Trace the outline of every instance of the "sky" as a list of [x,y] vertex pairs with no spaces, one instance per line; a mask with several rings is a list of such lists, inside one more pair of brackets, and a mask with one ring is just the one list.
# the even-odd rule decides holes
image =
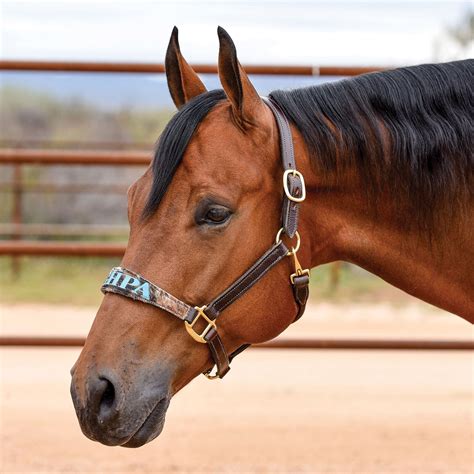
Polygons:
[[242,64],[270,64],[407,65],[436,60],[436,43],[443,42],[443,31],[457,22],[471,7],[470,1],[348,1],[260,0],[180,1],[60,0],[52,1],[30,0],[0,0],[0,56],[5,59],[57,59],[162,62],[172,27],[178,25],[182,50],[189,62],[216,63],[218,47],[216,25],[225,27],[235,41]]
[[[395,66],[415,64],[453,58],[444,34],[446,28],[455,24],[469,11],[470,2],[456,0],[448,1],[397,1],[371,0],[367,1],[243,0],[196,1],[186,0],[134,0],[60,0],[52,1],[30,0],[0,0],[0,56],[4,59],[147,62],[163,63],[172,27],[176,24],[180,31],[181,50],[190,63],[216,63],[218,51],[217,26],[222,25],[234,39],[240,61],[245,64],[351,65]],[[54,96],[62,100],[79,99],[107,109],[138,107],[172,107],[164,75],[32,73],[26,72],[0,72],[0,86],[12,85]],[[279,88],[292,88],[319,83],[332,78],[265,76],[252,76],[252,80],[261,95]],[[220,87],[216,75],[201,75],[208,89]],[[463,54],[474,56],[473,46]]]

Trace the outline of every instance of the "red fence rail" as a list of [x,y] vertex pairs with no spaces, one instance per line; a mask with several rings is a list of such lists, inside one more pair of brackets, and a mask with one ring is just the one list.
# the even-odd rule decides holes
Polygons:
[[[474,350],[474,341],[456,340],[410,340],[388,339],[384,340],[362,339],[291,339],[281,338],[264,343],[253,345],[252,348],[261,349],[309,349],[332,350],[457,350],[462,351],[469,350]],[[77,337],[41,337],[25,336],[21,337],[11,336],[2,336],[0,339],[0,346],[19,347],[78,347],[83,346],[85,342],[85,338]]]
[[86,165],[90,166],[99,165],[129,166],[133,165],[144,166],[150,163],[152,156],[152,152],[142,151],[87,151],[36,149],[12,149],[5,148],[0,150],[0,164],[29,164],[52,165]]
[[6,224],[0,223],[0,236],[18,236],[22,237],[27,235],[44,236],[101,236],[126,237],[129,232],[129,227],[125,225],[114,225],[76,224]]
[[64,193],[68,194],[73,193],[108,194],[125,194],[129,186],[124,184],[84,183],[63,183],[43,182],[39,183],[18,180],[21,182],[16,181],[10,182],[0,182],[0,192],[13,192],[20,186],[21,191],[35,193]]
[[117,243],[89,242],[64,242],[23,240],[19,241],[6,240],[0,242],[0,256],[72,256],[119,257],[123,256],[125,249],[125,245]]
[[[57,72],[113,73],[165,73],[165,64],[118,62],[90,62],[56,61],[10,60],[0,60],[0,70],[20,71]],[[389,69],[388,67],[366,66],[362,67],[354,66],[336,66],[288,65],[244,65],[245,71],[250,74],[265,75],[319,76],[352,76]],[[192,64],[193,69],[198,73],[217,74],[217,65],[203,64]]]

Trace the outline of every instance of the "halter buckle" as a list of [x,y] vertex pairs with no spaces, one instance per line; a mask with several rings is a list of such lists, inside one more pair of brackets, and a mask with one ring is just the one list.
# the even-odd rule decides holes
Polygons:
[[[283,186],[285,193],[286,197],[291,201],[298,203],[300,203],[304,201],[306,197],[306,190],[304,178],[301,172],[294,169],[289,169],[284,171],[283,178]],[[288,178],[290,174],[295,177],[298,177],[301,183],[301,195],[300,197],[292,195],[289,189],[288,182]]]
[[[197,311],[197,315],[191,323],[184,321],[186,330],[193,339],[198,342],[206,344],[207,342],[205,338],[211,329],[217,329],[215,321],[211,320],[205,313],[206,306],[205,305],[201,307],[196,306],[195,309]],[[195,331],[193,327],[199,319],[201,317],[208,323],[205,329],[200,334]]]
[[310,277],[310,270],[308,269],[302,269],[298,270],[294,273],[290,275],[290,280],[293,285],[295,284],[295,278],[299,276],[306,275],[309,277]]

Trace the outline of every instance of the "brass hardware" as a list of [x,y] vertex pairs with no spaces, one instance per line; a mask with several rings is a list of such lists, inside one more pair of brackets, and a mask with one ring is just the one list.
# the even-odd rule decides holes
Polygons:
[[[297,252],[299,252],[298,251],[300,247],[301,241],[299,233],[296,230],[295,234],[296,240],[297,238],[296,246],[291,249],[288,253],[287,255],[290,256]],[[284,231],[284,230],[283,226],[278,232],[276,236],[275,243],[277,243],[278,244],[281,240],[281,236]]]
[[[300,203],[304,201],[306,197],[306,191],[304,178],[302,174],[298,171],[294,169],[289,169],[284,172],[283,177],[283,185],[285,193],[287,198],[293,202]],[[288,185],[288,177],[291,173],[294,176],[299,178],[301,182],[302,192],[301,197],[296,197],[291,194]]]
[[216,371],[213,375],[211,372],[212,372],[212,368],[202,374],[206,377],[206,378],[210,380],[214,380],[218,378],[219,378],[219,374],[216,367]]
[[294,262],[295,272],[290,275],[290,280],[293,285],[295,277],[307,274],[308,278],[310,275],[310,270],[308,269],[302,269],[301,265],[297,257],[296,250],[292,248],[292,253]]
[[[198,314],[192,322],[185,321],[185,326],[187,331],[194,340],[200,343],[207,343],[205,337],[212,328],[216,330],[216,325],[215,321],[211,320],[205,313],[206,306],[198,307],[196,306],[195,308]],[[201,334],[197,333],[193,328],[193,327],[199,319],[201,316],[208,324]]]

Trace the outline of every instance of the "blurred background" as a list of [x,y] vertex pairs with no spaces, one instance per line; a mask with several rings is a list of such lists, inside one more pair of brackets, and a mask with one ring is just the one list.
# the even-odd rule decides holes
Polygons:
[[[2,337],[86,336],[101,298],[99,287],[111,267],[119,263],[121,249],[127,240],[126,189],[143,172],[158,137],[174,111],[161,68],[172,27],[179,26],[181,50],[190,64],[215,67],[218,52],[217,25],[225,27],[236,43],[240,62],[251,69],[266,67],[267,74],[251,74],[251,80],[262,95],[279,88],[291,88],[331,81],[372,69],[461,59],[473,56],[474,15],[469,1],[141,1],[0,1],[0,312]],[[472,355],[462,351],[348,351],[256,350],[243,355],[223,384],[197,380],[176,397],[162,438],[136,452],[106,448],[86,440],[80,433],[68,395],[68,371],[80,349],[5,347],[1,349],[1,465],[3,472],[412,472],[472,472]],[[303,320],[284,336],[299,338],[465,340],[473,337],[467,322],[412,298],[361,269],[341,262],[312,270],[311,304]],[[209,90],[220,87],[216,74],[200,74]],[[204,412],[212,402],[218,422],[204,418]]]

